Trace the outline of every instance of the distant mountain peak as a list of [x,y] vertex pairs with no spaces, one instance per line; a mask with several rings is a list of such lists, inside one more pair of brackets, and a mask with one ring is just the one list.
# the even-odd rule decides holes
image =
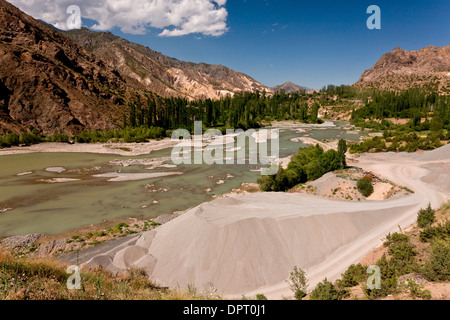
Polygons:
[[276,92],[279,92],[284,89],[285,93],[291,93],[296,92],[301,90],[305,90],[307,91],[311,89],[309,89],[301,86],[293,83],[294,82],[288,81],[284,83],[284,84],[273,87],[272,90]]

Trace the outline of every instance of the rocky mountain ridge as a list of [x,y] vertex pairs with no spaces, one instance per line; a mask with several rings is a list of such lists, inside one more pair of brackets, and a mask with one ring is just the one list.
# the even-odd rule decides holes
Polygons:
[[68,37],[89,50],[97,57],[132,80],[136,86],[142,86],[146,89],[155,92],[159,95],[165,97],[177,96],[193,99],[218,99],[224,96],[246,91],[250,92],[261,91],[271,92],[272,90],[247,75],[230,69],[221,65],[214,65],[199,63],[184,62],[164,55],[147,47],[127,41],[108,32],[95,32],[84,28],[79,30],[73,30],[65,33]]
[[397,47],[391,52],[386,53],[377,61],[373,67],[365,71],[355,86],[365,88],[375,88],[389,90],[393,89],[398,90],[415,87],[427,88],[431,90],[437,90],[443,93],[450,94],[450,46],[441,47],[429,46],[422,49],[414,51],[407,51]]

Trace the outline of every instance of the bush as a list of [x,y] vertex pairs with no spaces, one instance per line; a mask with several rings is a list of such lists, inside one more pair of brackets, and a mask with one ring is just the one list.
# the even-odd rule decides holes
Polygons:
[[419,238],[421,242],[431,242],[435,239],[439,239],[444,240],[448,239],[450,236],[450,221],[447,221],[445,224],[441,223],[434,227],[429,226],[422,231],[420,233]]
[[367,278],[367,267],[360,264],[355,265],[353,264],[341,275],[341,279],[337,280],[336,284],[340,287],[353,287],[366,280]]
[[384,297],[396,291],[397,287],[398,277],[398,273],[391,263],[387,259],[385,253],[375,264],[380,268],[381,274],[381,289],[369,289],[366,284],[363,285],[363,289],[364,293],[369,299],[373,299],[377,298]]
[[450,281],[450,243],[447,241],[438,239],[432,242],[432,253],[429,259],[424,266],[423,274],[430,280],[433,281]]
[[257,294],[256,296],[256,300],[268,300],[266,296],[263,294]]
[[428,204],[428,207],[425,209],[420,209],[418,213],[417,222],[420,228],[424,228],[430,226],[435,220],[435,209],[434,211],[431,207],[431,204]]
[[358,190],[366,197],[369,197],[374,191],[374,189],[371,180],[366,178],[365,178],[358,180],[357,185]]
[[405,243],[409,242],[409,237],[406,235],[399,233],[396,232],[392,234],[390,232],[386,237],[386,241],[384,242],[384,246],[388,247],[392,245],[393,244]]
[[337,288],[330,282],[329,282],[326,277],[322,282],[318,283],[314,290],[311,292],[310,297],[311,300],[340,300],[346,295],[346,291],[342,291]]
[[297,300],[301,300],[307,295],[304,291],[300,290],[297,290],[294,294],[295,299]]
[[306,272],[294,265],[294,269],[290,274],[288,283],[290,288],[295,294],[296,299],[300,298],[300,299],[304,297],[304,294],[303,296],[301,295],[307,291],[308,284],[307,281]]

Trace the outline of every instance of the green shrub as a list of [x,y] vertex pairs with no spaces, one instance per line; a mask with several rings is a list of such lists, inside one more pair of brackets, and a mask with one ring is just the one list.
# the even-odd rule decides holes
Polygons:
[[256,300],[267,300],[267,297],[263,294],[257,294],[256,296]]
[[367,278],[367,267],[360,264],[360,263],[356,265],[354,264],[348,267],[348,268],[341,276],[341,278],[335,283],[340,287],[353,287],[366,280]]
[[297,300],[301,300],[307,295],[304,291],[300,290],[297,290],[294,294],[294,298]]
[[94,236],[97,237],[102,237],[107,235],[108,234],[104,231],[101,231],[94,233]]
[[435,239],[439,239],[444,240],[448,239],[450,236],[450,220],[445,223],[441,223],[434,227],[429,226],[424,229],[424,230],[420,232],[419,238],[421,242],[431,242]]
[[397,287],[398,277],[399,276],[397,271],[393,265],[387,259],[385,253],[375,264],[380,268],[381,276],[381,289],[372,289],[368,288],[367,284],[364,284],[362,288],[365,295],[370,299],[374,299],[387,296],[387,295],[391,294],[396,291]]
[[366,178],[365,178],[358,180],[357,185],[358,190],[366,197],[369,197],[374,191],[374,189],[371,180]]
[[347,292],[343,290],[340,290],[333,285],[333,283],[329,282],[326,277],[322,282],[318,283],[314,290],[311,292],[310,297],[311,300],[340,300],[345,296]]
[[384,242],[384,246],[388,247],[393,244],[397,244],[402,243],[409,242],[409,238],[407,235],[395,232],[396,233],[391,234],[390,232],[386,237],[386,241]]
[[428,207],[425,209],[420,209],[418,213],[417,220],[417,222],[420,228],[424,228],[430,226],[435,220],[435,209],[434,211],[431,207],[431,204],[428,204]]
[[450,281],[450,244],[448,241],[437,239],[431,244],[432,253],[429,259],[424,266],[423,271],[424,275],[431,281]]

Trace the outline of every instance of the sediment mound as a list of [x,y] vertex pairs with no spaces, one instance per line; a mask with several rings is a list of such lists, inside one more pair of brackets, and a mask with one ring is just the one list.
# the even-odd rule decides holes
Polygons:
[[350,264],[358,262],[369,251],[378,245],[386,234],[411,225],[416,219],[418,210],[430,204],[437,208],[450,193],[447,185],[441,183],[449,179],[450,145],[438,150],[423,154],[368,154],[359,158],[359,165],[366,170],[382,173],[385,178],[398,181],[412,188],[416,192],[409,196],[381,201],[351,202],[327,199],[307,194],[269,193],[259,193],[220,198],[192,209],[158,228],[149,232],[131,236],[116,243],[110,243],[80,254],[79,261],[91,267],[100,264],[114,272],[133,266],[144,268],[152,279],[161,286],[186,289],[189,284],[200,290],[211,290],[229,296],[265,292],[269,298],[278,298],[291,293],[285,281],[295,265],[307,271],[311,287],[326,276],[329,280],[336,279]]
[[[380,209],[375,206],[373,210],[364,209],[362,204],[356,203],[350,209],[347,202],[327,200],[304,194],[259,193],[220,199],[203,204],[162,226],[155,231],[143,233],[136,243],[109,255],[112,259],[101,258],[89,262],[91,267],[98,261],[111,270],[124,269],[134,265],[146,269],[152,279],[161,286],[185,288],[190,284],[203,291],[213,287],[220,293],[231,294],[238,294],[284,281],[289,275],[295,265],[305,269],[319,263],[338,249],[354,241],[386,221],[397,217],[407,206],[395,207],[394,203],[391,210]],[[319,199],[324,205],[318,208]]]

